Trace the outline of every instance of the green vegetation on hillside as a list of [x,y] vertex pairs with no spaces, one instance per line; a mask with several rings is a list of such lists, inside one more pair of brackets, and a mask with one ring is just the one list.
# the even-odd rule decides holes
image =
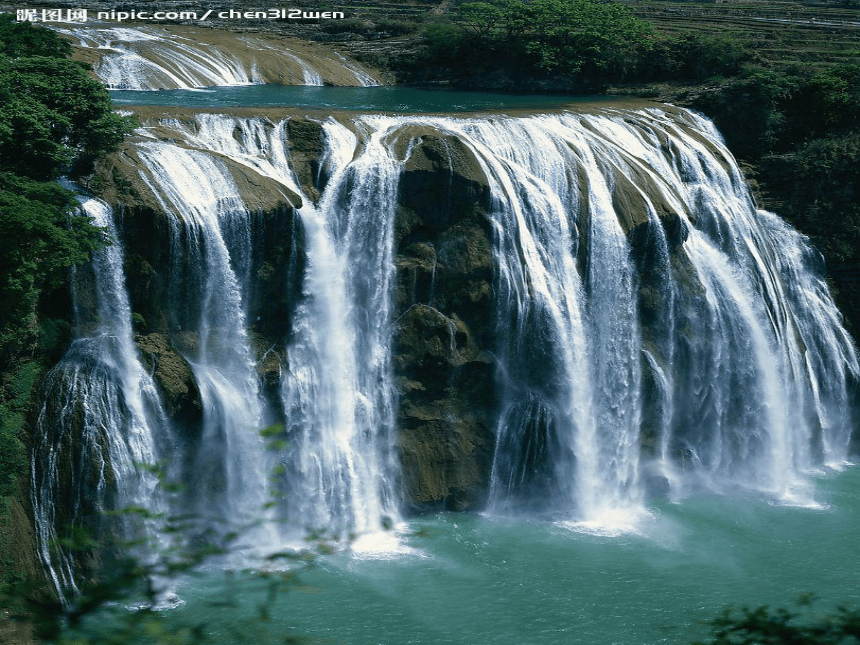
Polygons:
[[0,17],[0,136],[0,170],[36,180],[51,181],[61,174],[79,174],[87,169],[98,155],[117,146],[127,130],[127,119],[113,113],[109,96],[102,85],[88,76],[86,65],[64,58],[70,51],[69,46],[52,32],[23,23],[13,22],[10,15],[3,13]]
[[510,56],[535,69],[559,73],[567,76],[582,75],[588,77],[596,76],[604,71],[623,68],[634,54],[637,44],[650,36],[650,25],[633,17],[628,7],[617,3],[599,3],[592,0],[537,0],[527,3],[517,0],[496,0],[492,2],[469,2],[458,5],[452,21],[463,30],[464,38],[472,47],[477,43],[485,48],[506,52]]
[[76,204],[71,193],[52,181],[61,174],[75,175],[86,171],[100,154],[117,146],[128,129],[128,120],[113,113],[109,97],[101,84],[89,77],[85,66],[68,60],[69,46],[52,32],[14,21],[9,14],[0,15],[0,235],[0,295],[5,303],[0,318],[0,359],[5,364],[33,348],[38,330],[36,315],[40,298],[65,283],[68,267],[85,262],[91,250],[103,243],[101,231],[75,212]]
[[597,0],[489,0],[457,3],[449,12],[426,22],[422,29],[423,47],[412,59],[400,62],[407,71],[407,79],[421,80],[429,69],[444,70],[444,74],[459,84],[481,84],[481,76],[495,77],[500,89],[511,84],[537,88],[542,83],[555,88],[565,87],[580,91],[599,91],[609,83],[636,79],[703,78],[717,74],[734,74],[750,58],[749,52],[730,39],[690,34],[670,35],[658,33],[650,23],[634,16],[630,7],[619,2],[601,2]]
[[27,22],[17,22],[11,13],[0,14],[0,55],[8,59],[13,59],[32,56],[42,56],[52,58],[66,58],[71,55],[72,49],[69,42],[57,37],[56,33],[47,29],[37,29]]

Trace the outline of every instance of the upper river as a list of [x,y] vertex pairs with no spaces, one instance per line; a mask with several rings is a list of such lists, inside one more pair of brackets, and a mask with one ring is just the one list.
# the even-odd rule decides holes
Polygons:
[[581,97],[558,94],[529,94],[422,89],[390,86],[349,87],[261,85],[220,86],[201,89],[181,89],[152,91],[140,90],[111,90],[110,94],[116,106],[136,105],[179,106],[192,108],[285,107],[325,110],[437,113],[450,113],[497,109],[527,110],[557,108],[574,103],[603,103],[608,105],[618,101],[617,97],[597,96]]

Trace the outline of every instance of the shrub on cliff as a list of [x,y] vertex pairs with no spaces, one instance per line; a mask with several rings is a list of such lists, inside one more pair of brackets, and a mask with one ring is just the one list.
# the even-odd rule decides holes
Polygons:
[[713,90],[701,93],[692,103],[692,107],[703,111],[714,120],[733,152],[742,158],[756,160],[769,154],[789,152],[815,138],[840,136],[860,127],[860,65],[841,64],[824,69],[803,68],[784,71],[748,65],[742,72]]
[[[774,610],[764,606],[754,609],[744,608],[738,613],[730,609],[725,609],[721,615],[709,622],[712,637],[706,641],[699,641],[693,645],[849,645],[860,641],[860,611],[838,607],[835,614],[817,618],[811,618],[799,612],[781,608]],[[801,605],[808,605],[810,601],[806,598],[801,598]]]
[[744,65],[752,59],[752,54],[744,44],[727,36],[712,36],[689,33],[684,33],[677,35],[663,35],[650,38],[638,43],[636,65],[621,78],[640,81],[685,80],[702,80],[717,76],[725,77],[738,75],[742,72]]
[[0,317],[0,329],[5,330],[16,323],[25,322],[34,311],[41,293],[46,289],[56,289],[66,282],[68,267],[86,262],[91,251],[104,243],[101,229],[91,225],[89,219],[70,214],[77,205],[70,192],[52,182],[40,182],[6,173],[0,173],[0,289],[0,299],[5,304]]

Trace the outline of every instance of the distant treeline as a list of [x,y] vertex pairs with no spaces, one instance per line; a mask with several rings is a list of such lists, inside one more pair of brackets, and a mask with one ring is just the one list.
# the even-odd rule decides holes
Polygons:
[[633,80],[697,79],[738,73],[751,56],[741,44],[731,39],[690,34],[672,35],[659,34],[649,22],[636,18],[628,6],[620,3],[594,0],[494,0],[490,2],[465,2],[454,5],[451,11],[425,23],[421,29],[423,49],[398,63],[416,75],[434,68],[443,69],[453,78],[474,78],[504,70],[513,78],[549,79],[557,87],[560,81],[582,91],[599,91],[608,84]]

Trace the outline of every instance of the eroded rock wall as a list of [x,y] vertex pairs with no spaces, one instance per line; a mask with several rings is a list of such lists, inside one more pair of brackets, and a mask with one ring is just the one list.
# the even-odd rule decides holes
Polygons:
[[474,509],[481,504],[486,493],[492,460],[494,387],[492,279],[493,273],[491,234],[485,210],[489,199],[489,188],[476,160],[458,139],[430,134],[421,137],[405,166],[400,185],[397,230],[397,277],[394,364],[401,395],[399,414],[401,460],[409,505],[419,509],[438,507],[456,510]]

